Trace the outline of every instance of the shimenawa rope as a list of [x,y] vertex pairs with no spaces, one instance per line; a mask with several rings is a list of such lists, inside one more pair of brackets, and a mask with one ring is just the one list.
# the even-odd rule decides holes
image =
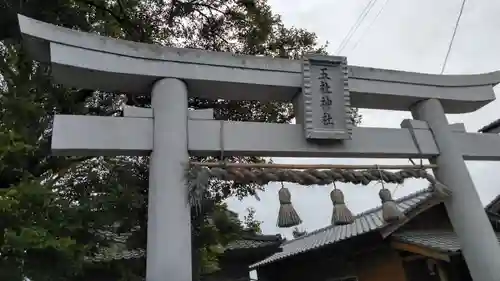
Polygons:
[[[395,172],[374,169],[366,170],[348,170],[336,169],[314,170],[296,170],[264,168],[260,169],[256,168],[232,168],[194,166],[187,170],[189,196],[191,204],[198,206],[201,202],[202,196],[207,189],[211,179],[230,181],[241,184],[255,183],[260,185],[264,185],[273,182],[288,182],[297,183],[303,185],[327,185],[337,182],[349,183],[367,185],[371,182],[376,181],[382,181],[388,183],[393,183],[402,184],[406,178],[420,178],[428,180],[430,184],[430,188],[436,196],[443,198],[448,196],[452,193],[447,187],[435,180],[435,178],[424,170],[418,168],[412,169],[407,169]],[[383,200],[389,199],[385,194]]]
[[[252,183],[263,185],[273,182],[281,182],[282,186],[278,193],[280,202],[280,209],[277,222],[279,227],[289,227],[299,225],[302,221],[292,205],[290,191],[284,187],[283,182],[297,183],[303,185],[327,185],[340,182],[367,185],[373,181],[401,184],[408,178],[420,178],[428,180],[430,184],[429,188],[437,198],[443,199],[451,195],[451,190],[439,182],[430,174],[425,171],[421,159],[420,166],[411,169],[407,168],[396,172],[381,170],[377,165],[375,169],[360,170],[344,169],[310,169],[300,170],[277,168],[270,168],[268,163],[265,168],[250,167],[229,167],[224,159],[224,142],[223,121],[221,121],[220,130],[220,162],[216,165],[205,166],[199,165],[190,165],[187,169],[186,174],[190,204],[199,210],[203,196],[208,188],[211,179],[230,181],[240,184],[248,184]],[[332,215],[332,224],[351,224],[355,218],[345,204],[343,192],[334,185],[334,189],[330,195],[334,208]],[[383,185],[379,193],[382,204],[383,217],[388,223],[404,217],[397,205],[392,198],[390,192]],[[418,151],[422,156],[422,152],[412,129],[410,129],[414,141]]]

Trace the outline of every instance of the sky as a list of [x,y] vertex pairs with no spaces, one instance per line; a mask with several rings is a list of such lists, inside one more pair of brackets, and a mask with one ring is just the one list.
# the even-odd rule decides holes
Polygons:
[[[461,5],[461,0],[378,0],[340,55],[347,56],[348,64],[353,65],[436,74],[440,73]],[[496,36],[500,22],[500,1],[492,0],[474,0],[466,3],[444,74],[466,74],[481,73],[500,70],[500,36]],[[317,34],[321,43],[329,42],[329,53],[337,55],[336,50],[363,10],[370,0],[320,0],[294,1],[292,6],[290,0],[270,0],[273,12],[281,15],[285,25],[306,29]],[[285,184],[291,191],[293,204],[303,221],[299,228],[310,231],[329,225],[333,207],[329,195],[332,187],[304,186]],[[281,229],[276,226],[279,203],[277,193],[280,187],[277,183],[265,186],[266,192],[259,192],[260,202],[251,196],[241,201],[234,198],[227,200],[228,206],[243,218],[249,206],[256,209],[256,219],[263,222],[262,229],[265,234],[281,234],[291,239],[292,229]],[[500,168],[500,162],[468,161],[467,165],[484,206],[500,193],[500,182],[493,177]],[[348,206],[355,214],[380,205],[378,194],[381,185],[360,186],[349,184],[336,184],[344,193]],[[483,126],[500,117],[500,101],[495,101],[473,113],[447,116],[450,123],[464,123],[468,132],[475,132]],[[409,112],[370,110],[361,110],[363,117],[361,127],[377,127],[398,128],[403,119],[412,118]],[[407,159],[348,159],[274,158],[275,163],[306,164],[409,164]],[[426,180],[408,180],[402,186],[386,185],[393,193],[395,199],[427,187]],[[495,88],[497,96],[500,91],[500,86]]]

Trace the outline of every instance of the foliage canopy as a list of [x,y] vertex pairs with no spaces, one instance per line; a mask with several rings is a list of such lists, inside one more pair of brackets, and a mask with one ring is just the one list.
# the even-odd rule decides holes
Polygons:
[[[111,116],[120,115],[120,106],[124,100],[129,105],[150,107],[149,96],[128,96],[121,93],[108,93],[82,89],[70,89],[51,82],[49,66],[32,61],[22,48],[16,17],[18,13],[43,21],[75,29],[128,40],[172,46],[288,58],[299,58],[303,53],[312,51],[325,52],[325,46],[319,46],[315,34],[302,29],[285,27],[278,15],[273,14],[267,1],[263,0],[80,0],[25,0],[21,1],[0,1],[0,263],[0,280],[20,280],[26,277],[33,281],[58,280],[90,280],[98,275],[118,280],[142,280],[145,273],[144,257],[125,261],[94,262],[87,260],[103,249],[116,247],[116,235],[127,234],[126,239],[122,241],[127,249],[145,249],[146,237],[148,169],[148,157],[55,157],[50,154],[51,121],[54,114],[106,115]],[[238,238],[244,230],[260,231],[259,224],[253,217],[254,211],[250,210],[248,219],[243,223],[229,211],[223,201],[230,196],[245,196],[253,194],[254,186],[233,186],[218,181],[210,190],[201,215],[193,217],[193,239],[196,276],[217,270],[218,247]],[[188,101],[191,108],[214,108],[218,119],[247,120],[266,122],[289,122],[293,117],[291,104],[217,100],[193,98]],[[259,162],[265,160],[251,157],[237,161]],[[359,122],[357,111],[354,117]]]

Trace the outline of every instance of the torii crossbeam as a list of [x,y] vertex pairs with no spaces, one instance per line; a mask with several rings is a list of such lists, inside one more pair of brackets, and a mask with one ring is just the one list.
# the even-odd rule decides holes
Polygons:
[[[428,158],[439,167],[435,172],[437,179],[454,190],[453,195],[445,204],[471,274],[474,280],[497,281],[500,274],[500,248],[463,160],[500,160],[500,135],[467,133],[461,124],[448,125],[445,113],[463,113],[475,111],[495,99],[493,86],[500,82],[500,72],[476,75],[434,75],[349,66],[343,57],[308,56],[302,61],[237,55],[196,50],[170,48],[113,39],[67,29],[19,16],[19,23],[25,46],[36,60],[51,64],[54,81],[73,87],[152,95],[152,109],[125,108],[124,118],[56,115],[51,149],[61,155],[151,155],[149,193],[147,263],[147,281],[191,281],[191,250],[190,217],[183,167],[191,155],[203,156],[218,155],[223,148],[225,155],[248,155],[290,157]],[[212,120],[210,111],[189,111],[187,101],[190,96],[236,100],[293,101],[298,121],[298,125],[221,121]],[[411,111],[416,120],[403,121],[401,129],[352,127],[346,115],[348,107]]]

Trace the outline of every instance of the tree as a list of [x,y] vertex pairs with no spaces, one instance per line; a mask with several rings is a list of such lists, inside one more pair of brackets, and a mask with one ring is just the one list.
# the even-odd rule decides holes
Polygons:
[[[52,83],[49,76],[51,67],[31,61],[21,47],[15,14],[19,13],[47,22],[84,31],[135,41],[173,46],[279,57],[296,58],[309,51],[325,52],[325,46],[317,46],[315,35],[302,29],[285,27],[278,16],[272,13],[266,0],[193,0],[189,1],[143,0],[54,0],[36,1],[0,1],[0,102],[0,238],[0,280],[22,280],[25,276],[34,281],[47,280],[84,280],[96,271],[108,274],[116,280],[140,280],[144,273],[144,259],[139,259],[126,263],[99,264],[86,262],[85,257],[94,255],[104,247],[113,245],[113,239],[98,234],[104,231],[130,234],[125,242],[128,249],[145,249],[146,238],[148,157],[55,157],[50,154],[51,125],[53,114],[120,115],[119,105],[124,99],[128,105],[150,107],[150,98],[146,96],[127,96],[120,93],[107,93],[82,89],[69,89]],[[238,235],[243,226],[222,227],[227,208],[222,202],[229,196],[246,196],[253,193],[255,186],[236,186],[216,181],[207,192],[202,214],[193,213],[193,246],[201,263],[199,272],[211,271],[216,263],[217,245],[226,243]],[[265,122],[287,122],[293,118],[291,104],[216,100],[194,98],[189,100],[190,108],[215,108],[217,119],[246,120]],[[257,163],[264,160],[254,157],[229,159]],[[214,227],[210,221],[218,221],[221,225]]]
[[257,221],[255,217],[256,210],[253,208],[247,208],[247,210],[248,214],[244,216],[244,219],[243,224],[246,230],[251,232],[255,234],[259,234],[262,233],[261,226],[262,222],[261,221]]

